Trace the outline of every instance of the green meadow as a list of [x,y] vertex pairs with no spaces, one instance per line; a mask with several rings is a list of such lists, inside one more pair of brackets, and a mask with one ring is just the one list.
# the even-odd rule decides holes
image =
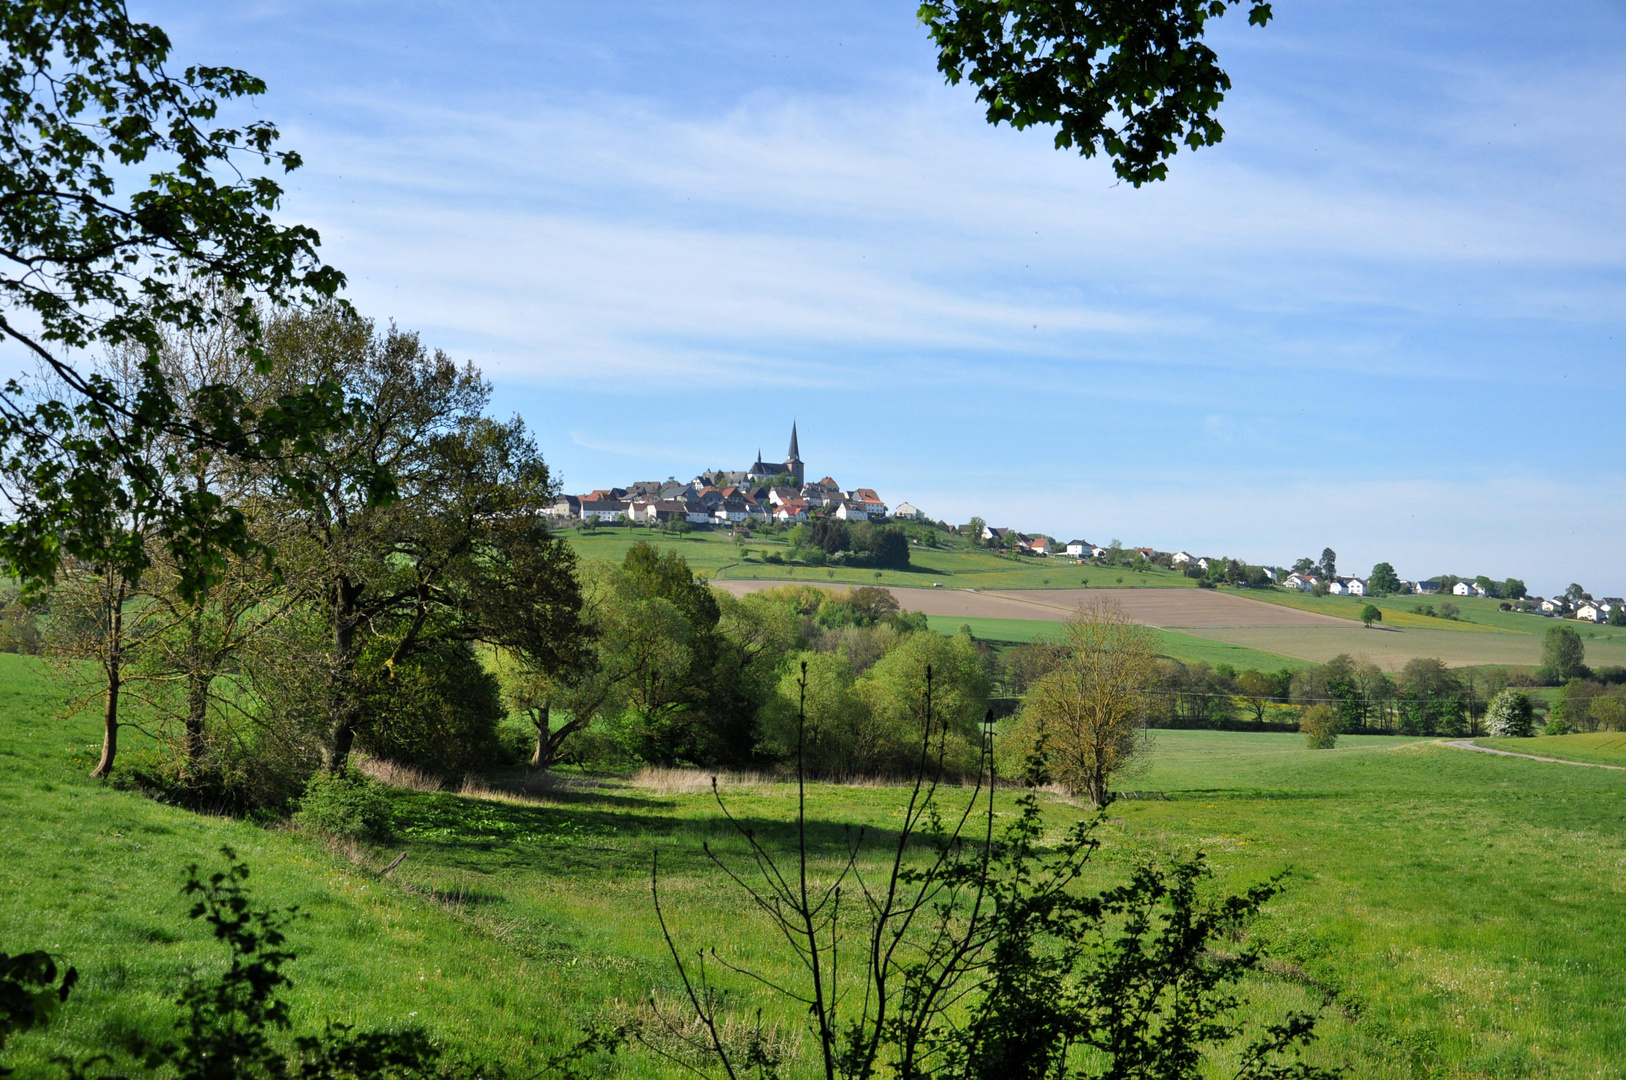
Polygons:
[[958,588],[993,589],[1076,589],[1082,586],[1137,588],[1195,587],[1195,582],[1179,573],[1156,567],[1134,570],[1083,565],[1064,558],[1041,558],[1001,555],[987,549],[966,547],[911,547],[911,568],[902,571],[831,567],[796,566],[763,562],[768,553],[788,557],[790,545],[777,537],[761,533],[739,546],[723,532],[697,532],[675,537],[643,528],[603,528],[588,534],[574,528],[563,533],[582,556],[619,561],[633,544],[643,541],[679,552],[694,570],[716,580],[794,580],[929,588],[935,581]]
[[[685,948],[707,946],[786,978],[785,954],[740,895],[704,860],[703,841],[737,860],[740,848],[695,774],[578,779],[536,799],[469,797],[444,792],[392,791],[401,835],[385,847],[335,847],[291,829],[198,815],[84,778],[96,736],[93,722],[58,718],[59,699],[38,661],[0,654],[0,950],[47,947],[79,966],[84,981],[51,1029],[19,1038],[13,1058],[25,1077],[51,1074],[50,1057],[126,1049],[164,1033],[172,999],[189,973],[220,967],[221,951],[185,918],[180,888],[186,863],[216,864],[224,843],[250,863],[258,901],[302,910],[293,932],[295,1030],[332,1018],[368,1026],[422,1025],[448,1048],[528,1070],[590,1023],[675,1006],[678,992],[648,899],[650,858],[660,850],[667,910]],[[1626,774],[1463,752],[1432,741],[1345,737],[1334,751],[1309,751],[1295,735],[1157,731],[1150,765],[1122,786],[1165,796],[1118,802],[1109,811],[1090,885],[1118,881],[1133,863],[1195,848],[1209,852],[1219,887],[1234,889],[1285,870],[1288,888],[1252,931],[1270,948],[1270,965],[1249,989],[1259,1008],[1312,1007],[1323,1016],[1315,1060],[1349,1065],[1353,1077],[1619,1077],[1626,1038],[1626,835]],[[865,826],[882,835],[899,810],[898,787],[815,785],[810,795],[814,861],[821,874],[835,869],[849,828]],[[772,846],[788,851],[793,786],[740,777],[723,788],[734,810]],[[741,1022],[759,1006],[794,1075],[805,1072],[808,1044],[797,1014],[758,988],[732,984],[732,1016]],[[604,1062],[606,1076],[673,1076],[676,1068],[638,1054]],[[1046,805],[1057,830],[1087,811],[1057,797]],[[408,859],[385,879],[375,872],[403,851]]]
[[[1559,620],[1536,614],[1499,610],[1500,601],[1491,598],[1411,595],[1383,597],[1316,596],[1303,592],[1281,589],[1255,590],[1235,590],[1237,595],[1260,601],[1357,621],[1363,608],[1370,603],[1384,612],[1384,625],[1463,632],[1505,631],[1523,634],[1542,635]],[[1437,613],[1443,603],[1455,604],[1461,614],[1453,620],[1413,612],[1416,607],[1432,607]],[[1586,636],[1589,631],[1606,638],[1616,635],[1626,642],[1626,630],[1573,623]]]
[[[1308,666],[1306,661],[1186,633],[1152,628],[1161,654],[1183,661],[1230,665],[1239,670],[1251,668],[1270,671]],[[944,634],[957,633],[962,626],[969,626],[973,636],[979,640],[1000,644],[1015,644],[1062,641],[1065,635],[1064,624],[1052,621],[977,617],[927,616],[930,628]]]
[[1539,736],[1525,739],[1507,738],[1483,738],[1476,740],[1476,744],[1492,748],[1580,762],[1626,767],[1626,732],[1594,732],[1557,736]]

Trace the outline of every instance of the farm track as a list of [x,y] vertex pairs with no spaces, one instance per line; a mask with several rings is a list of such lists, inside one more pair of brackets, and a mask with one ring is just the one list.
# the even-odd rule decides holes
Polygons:
[[1503,750],[1475,745],[1472,740],[1465,739],[1446,742],[1447,746],[1458,749],[1475,751],[1495,755],[1521,758],[1538,761],[1619,771],[1626,771],[1626,766],[1613,765],[1593,762],[1586,762]]

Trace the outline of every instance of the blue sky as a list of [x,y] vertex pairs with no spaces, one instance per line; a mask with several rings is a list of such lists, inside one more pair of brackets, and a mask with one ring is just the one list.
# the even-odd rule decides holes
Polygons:
[[168,28],[182,60],[241,65],[271,83],[261,107],[308,163],[291,181],[287,215],[317,226],[358,307],[486,369],[501,409],[524,415],[569,491],[748,464],[757,449],[780,454],[793,416],[809,468],[957,522],[973,514],[1028,530],[1282,563],[1334,546],[1346,571],[1389,559],[1407,577],[1445,572],[1519,576],[1546,594],[1576,579],[1596,593],[1626,594],[1626,465],[1623,277],[1626,273],[1626,6],[1282,1],[1265,31],[1228,16],[1211,38],[1236,86],[1222,109],[1223,144],[1175,158],[1169,182],[1138,189],[1115,184],[1108,166],[1052,149],[1048,132],[989,128],[968,89],[944,86],[910,0],[666,4],[323,2],[134,3],[133,11]]

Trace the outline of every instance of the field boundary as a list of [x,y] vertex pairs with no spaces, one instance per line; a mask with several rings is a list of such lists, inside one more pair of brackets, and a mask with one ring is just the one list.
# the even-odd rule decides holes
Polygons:
[[1578,761],[1539,755],[1521,753],[1476,745],[1471,739],[1448,741],[1445,745],[1454,748],[1539,761],[1586,767],[1594,767],[1617,771],[1626,771],[1626,766],[1612,765],[1602,763]]

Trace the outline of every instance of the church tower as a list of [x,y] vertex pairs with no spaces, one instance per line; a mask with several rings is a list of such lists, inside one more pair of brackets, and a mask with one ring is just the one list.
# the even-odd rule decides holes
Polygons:
[[794,420],[787,459],[785,463],[787,472],[791,473],[795,478],[796,483],[799,488],[805,484],[804,465],[799,455],[798,441],[796,424]]

